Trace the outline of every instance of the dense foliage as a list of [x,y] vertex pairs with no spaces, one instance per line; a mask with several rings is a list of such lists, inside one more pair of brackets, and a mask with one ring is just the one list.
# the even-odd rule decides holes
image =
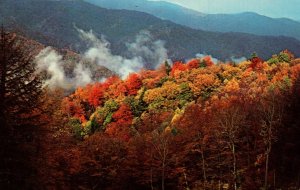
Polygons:
[[77,89],[67,97],[63,90],[41,90],[41,82],[35,70],[29,51],[15,36],[2,30],[0,37],[0,154],[0,189],[162,189],[281,189],[299,189],[300,157],[299,151],[300,119],[300,59],[296,59],[293,54],[286,50],[274,55],[266,62],[254,53],[248,61],[237,63],[213,63],[210,57],[197,58],[186,62],[176,61],[170,65],[167,61],[155,70],[143,70],[138,73],[132,73],[124,80],[117,76],[111,77],[102,82],[93,83]]
[[104,82],[91,84],[77,90],[62,101],[62,114],[69,118],[67,126],[71,127],[74,135],[78,140],[79,145],[73,145],[80,155],[75,159],[66,160],[67,166],[76,163],[81,166],[72,169],[72,179],[85,188],[104,189],[237,189],[265,189],[300,185],[296,176],[300,171],[299,161],[300,155],[296,152],[300,145],[299,141],[295,140],[300,133],[299,127],[300,65],[290,52],[284,51],[265,62],[255,54],[247,61],[238,64],[228,63],[213,64],[209,57],[194,59],[186,63],[176,61],[171,68],[167,63],[155,70],[146,70],[129,75],[127,79],[123,80],[116,76],[109,78]]

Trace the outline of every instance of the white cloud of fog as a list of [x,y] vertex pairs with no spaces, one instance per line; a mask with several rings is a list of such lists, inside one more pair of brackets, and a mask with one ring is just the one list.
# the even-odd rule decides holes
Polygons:
[[[215,64],[219,62],[220,61],[216,58],[215,58],[211,55],[204,53],[200,53],[196,54],[197,59],[198,58],[202,58],[206,56],[209,56],[211,59]],[[231,61],[235,63],[239,63],[247,60],[247,58],[245,57],[239,57],[231,56],[229,60],[226,61]]]
[[48,47],[44,49],[35,57],[35,60],[37,64],[37,72],[41,72],[45,71],[50,77],[49,79],[45,81],[45,85],[51,87],[55,86],[62,87],[66,86],[66,79],[63,67],[62,68],[63,64],[62,56],[58,54],[57,53],[57,52],[50,47]]
[[245,57],[235,57],[233,56],[230,58],[232,62],[236,63],[240,63],[247,60],[247,58]]
[[[119,55],[113,55],[110,48],[110,43],[102,36],[101,38],[97,38],[92,31],[86,32],[83,30],[76,28],[77,29],[82,40],[86,42],[90,48],[82,55],[83,60],[87,60],[91,62],[91,64],[96,64],[99,66],[103,66],[116,73],[124,79],[130,73],[139,71],[146,66],[147,62],[155,67],[162,63],[165,60],[167,60],[167,51],[164,46],[164,42],[160,40],[154,41],[149,31],[141,31],[136,37],[135,41],[131,43],[127,43],[128,52],[131,56],[131,58],[126,58]],[[44,83],[50,88],[59,87],[65,89],[73,89],[87,84],[93,82],[92,77],[91,70],[82,64],[82,61],[76,63],[73,69],[73,76],[67,76],[64,67],[65,63],[62,56],[51,47],[47,47],[40,52],[35,58],[37,65],[37,72],[47,72],[48,78]]]
[[202,58],[208,56],[210,57],[213,62],[214,64],[215,62],[215,64],[219,62],[219,61],[216,57],[215,59],[212,55],[204,54],[206,53],[201,54],[203,53],[200,53],[196,54],[197,59],[198,58]]
[[42,72],[46,72],[49,78],[44,81],[45,86],[47,86],[52,89],[56,87],[62,88],[65,89],[70,89],[85,85],[91,82],[91,73],[88,68],[86,68],[81,64],[83,63],[76,63],[75,67],[73,71],[74,76],[72,77],[68,77],[65,72],[64,67],[63,67],[65,63],[63,60],[62,56],[57,53],[54,49],[50,47],[47,47],[41,51],[35,58],[35,62],[37,63],[37,72],[41,73]]
[[74,82],[75,87],[82,86],[83,86],[87,84],[92,82],[92,74],[89,68],[86,67],[79,63],[80,64],[77,64],[73,72],[75,76],[73,79],[73,84]]
[[164,41],[158,40],[155,41],[149,31],[141,31],[136,37],[135,42],[131,43],[127,43],[126,45],[130,54],[143,62],[143,64],[147,64],[147,60],[152,66],[153,64],[154,68],[161,64],[163,62],[168,58],[167,51],[168,50],[164,47],[165,43]]
[[124,78],[130,73],[139,71],[146,66],[148,60],[150,62],[149,64],[156,66],[160,64],[167,59],[167,51],[164,46],[164,42],[160,40],[154,41],[151,35],[148,31],[141,31],[136,37],[135,41],[131,43],[127,43],[128,52],[132,58],[123,57],[119,55],[113,55],[109,48],[110,44],[103,36],[99,40],[93,33],[93,31],[86,32],[80,29],[77,29],[80,35],[81,39],[87,42],[91,46],[84,54],[84,58],[85,58],[99,65],[99,66],[103,66],[116,73]]

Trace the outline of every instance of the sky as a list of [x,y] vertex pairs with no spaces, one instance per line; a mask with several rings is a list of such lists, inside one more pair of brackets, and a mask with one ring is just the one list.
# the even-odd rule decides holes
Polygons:
[[264,15],[275,18],[280,18],[284,17],[289,18],[300,21],[300,0],[163,0],[165,1],[178,4],[185,7],[199,11],[205,13],[235,13],[246,12],[250,11],[251,12],[255,12]]

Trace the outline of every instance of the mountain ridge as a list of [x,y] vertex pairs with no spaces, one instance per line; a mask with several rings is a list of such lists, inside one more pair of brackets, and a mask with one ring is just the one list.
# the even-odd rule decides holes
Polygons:
[[300,42],[294,38],[286,37],[276,37],[251,35],[244,33],[228,33],[210,32],[188,28],[165,20],[162,20],[149,14],[143,13],[137,11],[121,10],[112,10],[98,7],[83,1],[54,1],[44,0],[40,1],[32,0],[22,0],[24,1],[12,0],[10,1],[4,0],[0,4],[0,21],[9,26],[9,20],[13,20],[16,25],[23,25],[27,30],[27,35],[31,38],[36,40],[46,45],[50,45],[60,48],[67,48],[78,51],[84,51],[84,42],[79,38],[78,31],[74,28],[74,24],[78,27],[87,31],[92,29],[99,38],[104,35],[111,44],[112,53],[123,55],[126,47],[126,43],[134,41],[135,36],[142,30],[147,30],[151,32],[154,41],[158,39],[165,41],[170,58],[175,59],[194,57],[198,53],[205,53],[210,54],[221,60],[230,59],[231,56],[240,57],[249,55],[255,51],[263,58],[267,58],[284,49],[288,49],[300,56]]
[[109,1],[105,0],[84,0],[86,1],[102,7],[114,9],[119,9],[136,10],[148,13],[160,18],[172,21],[172,22],[196,29],[200,29],[209,31],[224,32],[242,32],[259,35],[267,35],[278,36],[283,35],[296,38],[300,41],[300,22],[287,18],[272,18],[252,12],[246,12],[231,14],[207,14],[183,7],[179,5],[163,1],[148,1],[144,0],[136,1],[129,1],[129,4],[128,1],[112,0]]

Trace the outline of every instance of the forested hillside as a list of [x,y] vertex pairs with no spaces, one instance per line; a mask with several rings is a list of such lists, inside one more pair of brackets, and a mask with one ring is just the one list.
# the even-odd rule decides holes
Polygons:
[[105,81],[94,83],[78,89],[72,94],[62,99],[60,107],[56,96],[51,95],[49,100],[55,102],[56,106],[48,102],[48,106],[54,106],[55,114],[48,118],[54,132],[43,146],[44,164],[41,170],[42,181],[50,187],[64,186],[70,188],[79,187],[85,189],[224,189],[247,189],[272,188],[295,189],[299,184],[299,140],[299,96],[300,91],[299,80],[300,68],[299,59],[295,59],[291,53],[284,51],[265,61],[254,55],[250,60],[238,64],[228,63],[214,64],[209,57],[194,59],[186,63],[176,62],[171,65],[166,63],[156,70],[144,70],[139,73],[132,73],[123,81],[117,76],[109,78]]
[[103,34],[111,44],[112,53],[124,56],[129,56],[126,47],[127,44],[135,41],[135,37],[140,31],[145,30],[149,31],[153,36],[153,41],[158,40],[164,41],[170,58],[176,59],[189,58],[195,57],[197,53],[212,55],[217,58],[223,60],[229,60],[233,57],[241,57],[251,54],[254,50],[262,57],[266,59],[276,52],[286,49],[293,51],[295,55],[300,56],[300,42],[294,38],[281,36],[277,37],[267,36],[259,36],[243,33],[236,33],[232,32],[228,33],[214,32],[193,29],[164,20],[142,12],[123,10],[112,10],[103,8],[78,0],[73,1],[63,0],[58,1],[46,0],[0,0],[0,22],[6,26],[14,30],[19,29],[28,35],[27,37],[38,41],[45,45],[49,45],[59,48],[65,48],[82,53],[86,48],[86,43],[80,38],[76,27],[80,28],[86,31],[93,30],[99,39]]
[[[71,92],[60,86],[50,88],[46,82],[51,72],[39,72],[42,63],[36,60],[35,52],[14,33],[7,33],[2,27],[0,37],[0,189],[93,189],[116,190],[120,189],[143,190],[191,189],[195,190],[210,189],[299,189],[300,180],[300,140],[300,60],[287,50],[282,51],[265,60],[254,53],[249,60],[240,63],[228,62],[214,63],[210,56],[192,59],[186,62],[178,61],[166,61],[153,70],[143,69],[139,72],[133,72],[123,78],[117,75],[97,81],[93,80],[88,85],[81,85]],[[40,52],[52,55],[46,59],[50,64],[51,71],[59,71],[58,64],[62,64],[62,56],[55,55],[54,50],[48,47]],[[72,64],[83,66],[74,59],[69,59]],[[64,73],[58,72],[58,78],[64,78]],[[104,60],[111,64],[110,60]]]

